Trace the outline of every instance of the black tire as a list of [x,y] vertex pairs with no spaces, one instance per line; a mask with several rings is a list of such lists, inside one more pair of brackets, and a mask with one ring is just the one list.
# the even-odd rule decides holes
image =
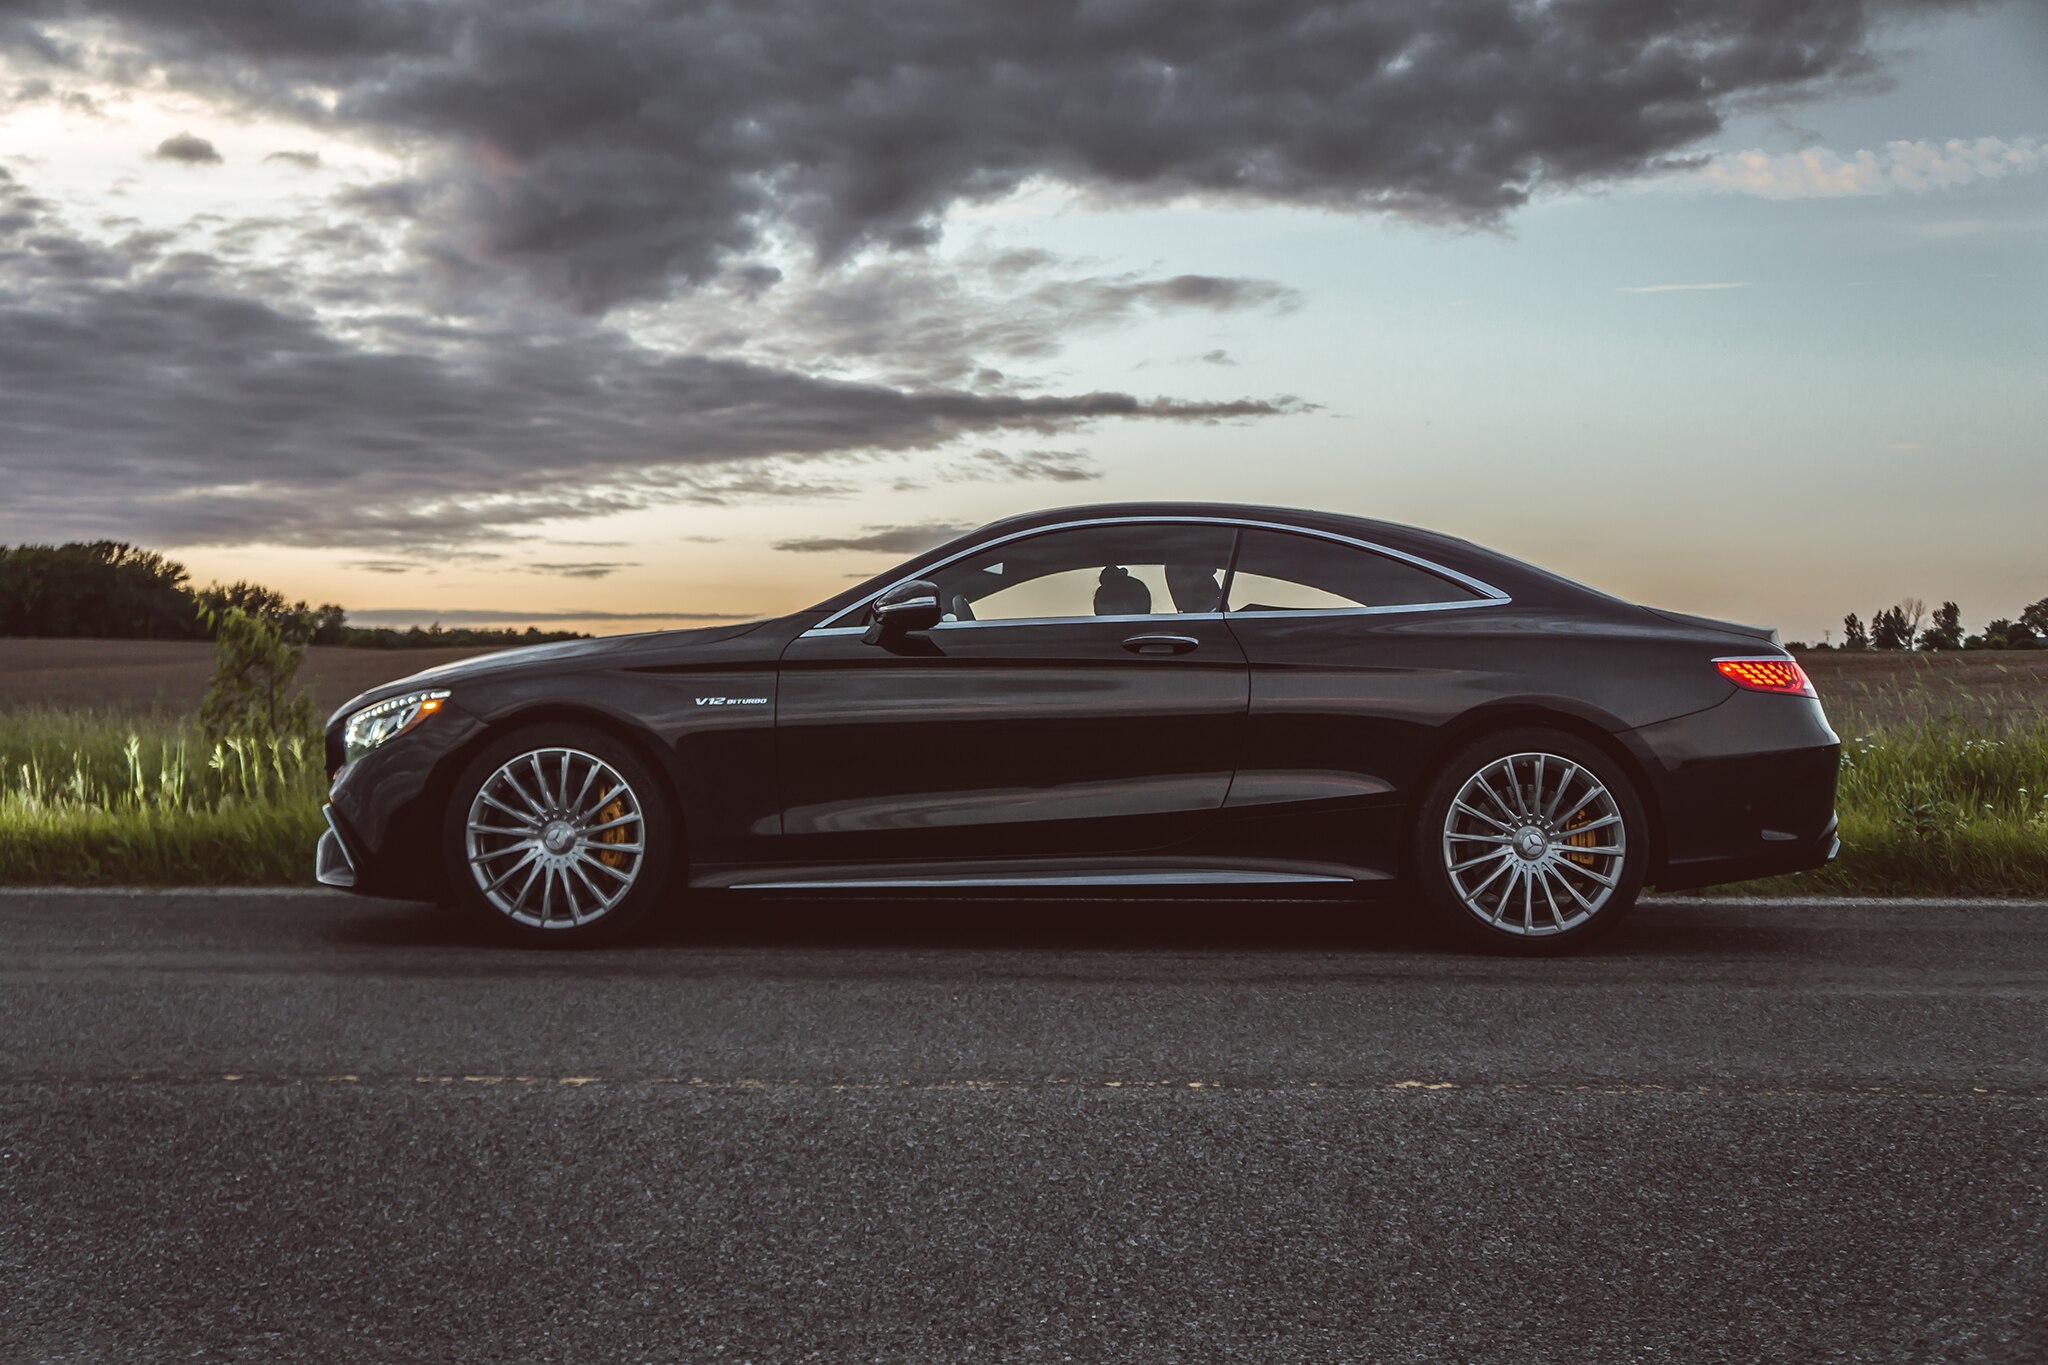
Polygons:
[[[1435,922],[1464,942],[1494,952],[1537,955],[1574,951],[1612,932],[1632,907],[1643,885],[1649,858],[1649,830],[1644,805],[1625,768],[1602,748],[1568,733],[1544,727],[1523,727],[1486,734],[1449,755],[1423,789],[1409,837],[1408,864],[1414,889]],[[1451,833],[1452,803],[1480,776],[1507,795],[1500,802],[1487,802],[1483,788],[1474,788],[1480,809],[1462,808]],[[1605,792],[1584,811],[1568,812],[1588,777]],[[1623,831],[1619,846],[1599,842],[1609,836],[1587,829],[1597,818],[1601,827]],[[1545,813],[1544,790],[1561,779],[1565,789]],[[1527,901],[1481,883],[1498,878]],[[1597,907],[1587,912],[1572,896],[1584,896]],[[1523,842],[1531,829],[1539,838]],[[1543,853],[1527,853],[1539,842]]]
[[[566,722],[542,722],[504,735],[485,745],[465,767],[451,790],[441,838],[452,902],[461,911],[508,940],[552,947],[589,946],[620,942],[669,901],[679,861],[672,803],[656,770],[634,747],[593,726]],[[597,832],[553,857],[575,861],[575,848],[595,849],[602,860],[633,872],[628,886],[607,909],[599,886],[616,889],[618,873],[609,874],[591,863],[538,870],[549,877],[560,876],[562,902],[548,904],[540,915],[546,924],[523,922],[519,915],[535,916],[537,907],[496,903],[484,884],[471,870],[470,815],[486,783],[515,759],[543,751],[569,755],[569,775],[559,786],[574,788],[578,774],[596,775],[585,759],[605,766],[626,786],[625,795],[590,818],[598,824],[630,817],[631,807],[638,807],[639,860],[587,841],[609,837]],[[522,788],[535,792],[545,811],[568,811],[570,802],[554,799],[539,778],[523,773]],[[537,839],[546,825],[575,825],[569,819],[551,820],[512,801],[537,826],[533,857],[549,852]],[[507,836],[492,842],[509,850],[490,866],[495,874],[526,857]],[[486,806],[489,822],[519,828],[510,816]],[[543,761],[542,773],[553,774],[559,756]],[[635,825],[617,826],[617,833],[629,842]],[[580,900],[582,914],[570,919],[567,908]],[[511,898],[509,888],[496,893],[499,903]],[[605,790],[583,798],[593,803]]]

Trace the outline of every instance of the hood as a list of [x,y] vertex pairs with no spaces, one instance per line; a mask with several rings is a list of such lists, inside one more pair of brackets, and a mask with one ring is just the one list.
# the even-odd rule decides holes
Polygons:
[[608,659],[626,660],[649,650],[713,643],[746,634],[767,623],[763,620],[688,629],[603,637],[521,647],[487,653],[426,669],[371,688],[343,705],[329,722],[381,698],[425,687],[453,687],[468,679],[529,670],[542,671],[562,665]]
[[1775,646],[1780,644],[1777,630],[1772,627],[1740,624],[1717,619],[1654,608],[1645,608],[1655,615],[1673,623],[1763,641]]

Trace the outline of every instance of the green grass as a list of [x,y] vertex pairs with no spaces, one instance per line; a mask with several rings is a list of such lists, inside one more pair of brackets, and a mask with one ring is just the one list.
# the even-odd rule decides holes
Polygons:
[[[0,885],[279,885],[308,883],[324,785],[318,740],[208,744],[185,722],[93,712],[40,709],[0,713]],[[2048,721],[1979,728],[1952,721],[1908,721],[1846,739],[1839,800],[1844,851],[1827,869],[1743,886],[1756,893],[2048,896]]]
[[238,740],[209,745],[188,722],[81,711],[39,709],[0,712],[0,885],[282,885],[308,882],[325,783],[319,742],[313,737],[286,741]]
[[1950,721],[1904,723],[1845,738],[1838,801],[1843,849],[1835,863],[1813,872],[1745,884],[1739,889],[1757,894],[2048,896],[2048,721],[1981,728]]

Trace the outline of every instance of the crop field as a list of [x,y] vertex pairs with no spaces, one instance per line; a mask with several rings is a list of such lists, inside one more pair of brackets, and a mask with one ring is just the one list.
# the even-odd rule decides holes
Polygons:
[[[209,745],[189,720],[208,676],[208,646],[144,642],[0,640],[0,885],[278,885],[308,881],[324,783],[317,738]],[[2048,896],[2048,651],[2036,653],[1806,656],[1807,664],[1845,746],[1840,793],[1844,855],[1825,870],[1748,885],[1760,893]],[[324,710],[381,681],[476,651],[377,651],[313,650],[304,673]]]
[[2048,650],[1915,653],[1819,651],[1800,655],[1836,729],[1843,734],[1900,726],[1953,724],[1988,732],[2048,723]]
[[[0,710],[24,707],[48,707],[175,716],[196,714],[212,671],[213,645],[204,641],[0,639]],[[314,697],[322,716],[369,687],[433,666],[491,651],[478,648],[394,650],[312,647],[300,671],[300,681]]]

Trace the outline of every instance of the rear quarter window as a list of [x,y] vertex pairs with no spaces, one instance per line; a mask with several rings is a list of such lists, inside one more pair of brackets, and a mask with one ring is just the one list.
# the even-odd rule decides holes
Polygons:
[[1362,548],[1312,536],[1248,529],[1244,534],[1227,600],[1227,611],[1308,610],[1429,605],[1475,600],[1482,595],[1462,584],[1405,561]]

